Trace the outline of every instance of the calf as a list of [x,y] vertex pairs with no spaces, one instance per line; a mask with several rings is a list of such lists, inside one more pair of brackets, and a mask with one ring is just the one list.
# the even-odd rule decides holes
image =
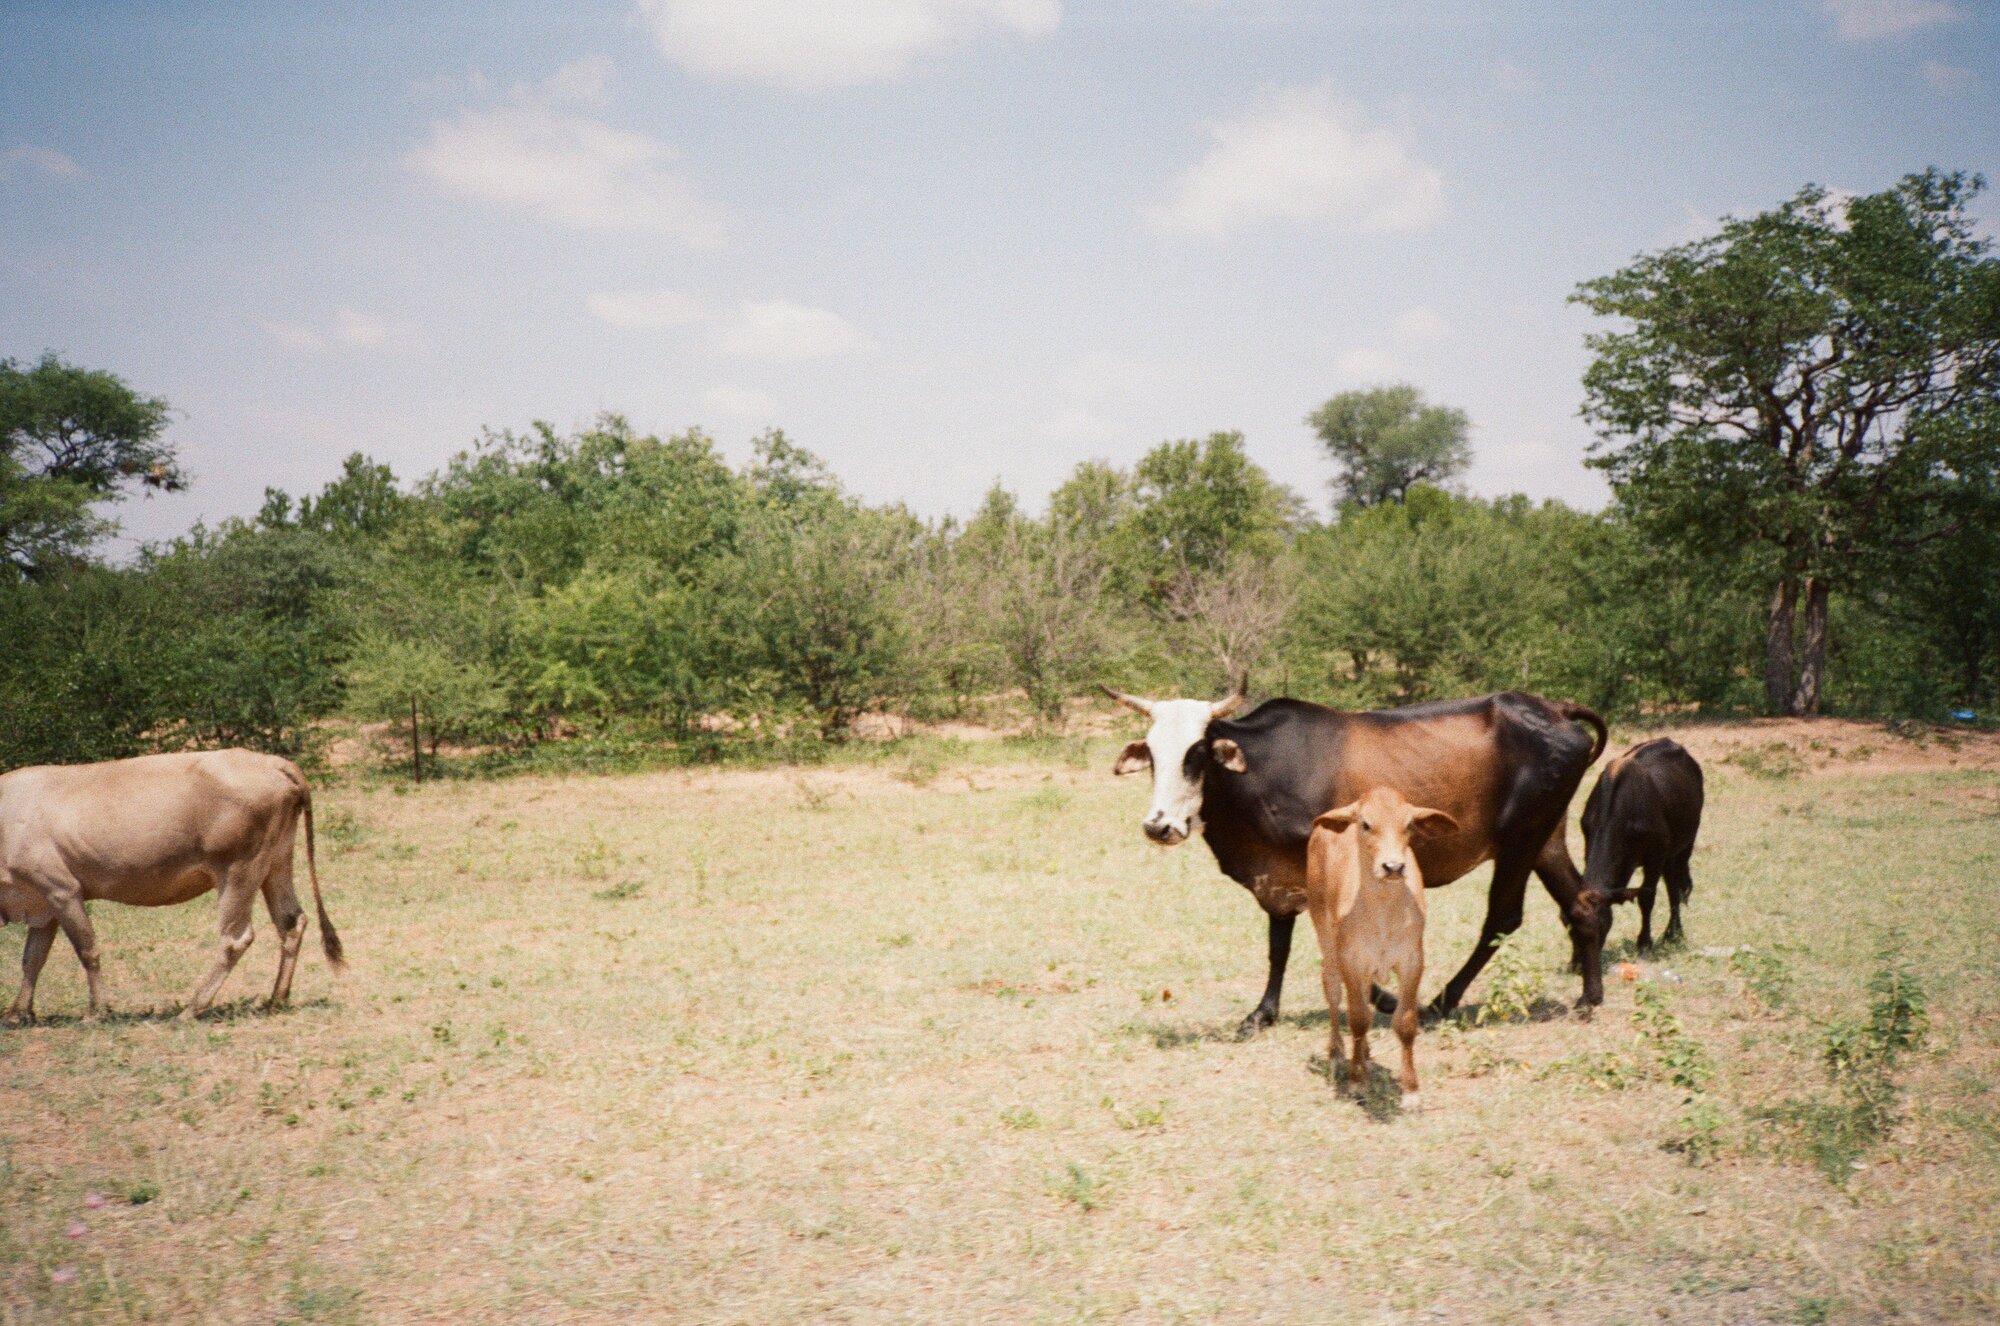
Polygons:
[[[1586,855],[1585,890],[1602,914],[1598,935],[1609,935],[1611,904],[1638,898],[1642,922],[1637,946],[1643,954],[1654,950],[1651,919],[1660,876],[1666,877],[1671,916],[1662,940],[1669,945],[1682,939],[1681,908],[1693,890],[1689,866],[1704,803],[1704,781],[1700,765],[1676,742],[1663,738],[1636,745],[1609,763],[1586,802],[1581,823]],[[1637,890],[1626,888],[1633,872],[1643,868],[1643,883]]]
[[173,905],[216,891],[222,947],[217,961],[195,990],[181,1015],[186,1019],[205,1011],[254,936],[252,910],[261,892],[283,943],[271,1005],[286,1001],[305,930],[305,917],[292,887],[295,834],[303,817],[307,857],[324,952],[338,966],[343,950],[321,900],[314,855],[311,795],[301,771],[289,760],[242,750],[148,756],[90,765],[22,768],[0,776],[0,923],[26,922],[22,985],[8,1019],[32,1018],[35,985],[59,925],[77,953],[86,975],[91,1018],[102,1008],[99,946],[84,903],[98,899],[143,906]]
[[1392,1026],[1402,1046],[1401,1084],[1404,1108],[1420,1107],[1413,1049],[1419,1022],[1418,993],[1424,966],[1423,934],[1426,912],[1423,875],[1412,842],[1457,831],[1459,825],[1444,811],[1411,806],[1397,791],[1378,785],[1355,802],[1318,816],[1307,847],[1306,903],[1321,950],[1323,986],[1329,1009],[1329,1061],[1339,1056],[1339,1016],[1344,988],[1352,1045],[1346,1080],[1351,1090],[1361,1089],[1368,1061],[1368,1034],[1374,1012],[1369,986],[1396,974],[1399,990]]

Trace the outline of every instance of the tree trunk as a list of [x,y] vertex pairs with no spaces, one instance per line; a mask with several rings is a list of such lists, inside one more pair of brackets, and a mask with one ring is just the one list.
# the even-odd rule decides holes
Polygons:
[[1788,575],[1780,579],[1771,601],[1768,624],[1765,686],[1767,711],[1784,716],[1793,712],[1794,686],[1794,621],[1796,613],[1797,582]]
[[1821,712],[1829,631],[1828,615],[1830,590],[1825,579],[1815,576],[1807,579],[1806,592],[1803,654],[1793,708],[1794,713],[1815,716]]
[[411,700],[410,726],[412,747],[413,775],[413,783],[420,786],[422,779],[421,751],[418,720],[418,703],[414,695]]

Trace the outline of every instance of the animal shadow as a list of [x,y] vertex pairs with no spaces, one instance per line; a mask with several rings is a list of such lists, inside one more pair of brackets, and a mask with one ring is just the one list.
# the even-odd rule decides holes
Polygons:
[[[177,1021],[184,1005],[173,1005],[135,1009],[116,1009],[102,1013],[92,1025],[82,1013],[39,1014],[32,1023],[0,1024],[0,1030],[33,1027],[46,1028],[88,1026],[110,1027],[125,1025],[163,1024]],[[245,997],[213,1005],[194,1022],[202,1025],[225,1024],[281,1017],[296,1012],[329,1008],[333,1002],[325,996],[296,1001],[267,1009],[264,998],[257,996]]]
[[1427,1029],[1445,1024],[1461,1031],[1473,1032],[1504,1025],[1537,1024],[1574,1019],[1588,1021],[1591,1015],[1589,1009],[1575,1007],[1559,999],[1543,997],[1535,1000],[1524,1018],[1506,1018],[1480,1021],[1482,1003],[1470,1002],[1460,1005],[1449,1014],[1435,1015],[1426,1012],[1422,1025]]
[[1239,1019],[1220,1023],[1201,1025],[1175,1024],[1170,1025],[1154,1022],[1132,1022],[1119,1029],[1125,1034],[1148,1039],[1159,1049],[1172,1049],[1207,1043],[1235,1043],[1241,1040]]
[[1344,1057],[1330,1060],[1325,1054],[1315,1054],[1308,1060],[1308,1071],[1326,1081],[1338,1091],[1350,1096],[1363,1113],[1376,1122],[1385,1124],[1395,1119],[1402,1111],[1402,1091],[1394,1073],[1382,1064],[1371,1059],[1366,1068],[1365,1078],[1356,1089],[1350,1089],[1347,1063]]

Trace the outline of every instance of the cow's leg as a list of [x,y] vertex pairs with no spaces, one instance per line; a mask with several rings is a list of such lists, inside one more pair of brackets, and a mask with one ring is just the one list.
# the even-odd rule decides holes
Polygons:
[[1497,858],[1489,891],[1487,910],[1475,948],[1461,968],[1432,1002],[1427,1011],[1433,1017],[1446,1016],[1458,1006],[1467,990],[1491,956],[1494,941],[1516,930],[1521,925],[1526,880],[1533,863],[1533,855],[1517,849]]
[[1269,915],[1268,953],[1269,971],[1266,988],[1258,1004],[1240,1023],[1237,1034],[1239,1039],[1249,1039],[1277,1020],[1280,998],[1297,915],[1280,915],[1273,913]]
[[293,889],[291,844],[287,842],[285,852],[264,883],[262,892],[267,908],[281,941],[281,954],[275,983],[266,1007],[274,1008],[287,1002],[306,928],[306,917]]
[[[1574,970],[1581,970],[1583,989],[1580,1007],[1586,1010],[1603,1002],[1602,975],[1602,952],[1611,921],[1611,902],[1587,897],[1585,883],[1568,852],[1564,828],[1560,823],[1543,843],[1533,859],[1533,869],[1556,904],[1571,938]],[[1517,901],[1514,925],[1519,923],[1519,905]],[[1499,876],[1497,865],[1495,877],[1496,895]]]
[[1691,894],[1692,884],[1690,869],[1691,851],[1668,862],[1665,871],[1670,909],[1669,921],[1662,941],[1669,946],[1684,942],[1681,918],[1681,908]]
[[1405,970],[1398,970],[1399,988],[1398,1008],[1392,1020],[1392,1027],[1400,1042],[1402,1059],[1399,1081],[1402,1092],[1401,1108],[1412,1110],[1421,1109],[1421,1103],[1414,1056],[1414,1047],[1419,1028],[1418,998],[1423,968],[1419,958]]
[[226,872],[217,890],[221,950],[215,965],[198,986],[179,1016],[184,1021],[197,1017],[208,1008],[235,965],[254,940],[255,931],[252,916],[257,887],[255,876],[241,865]]
[[1368,997],[1369,983],[1353,969],[1342,971],[1349,1027],[1352,1045],[1347,1076],[1347,1089],[1358,1094],[1365,1091],[1367,1067],[1369,1059],[1368,1038],[1374,1014],[1372,1002]]
[[1330,907],[1312,912],[1312,919],[1320,951],[1322,986],[1328,1009],[1329,1026],[1328,1066],[1330,1075],[1340,1052],[1341,981],[1335,947],[1336,936]]
[[5,1020],[9,1022],[34,1021],[33,1007],[34,995],[39,976],[52,947],[57,928],[54,920],[28,927],[22,955],[22,982],[18,995]]
[[101,957],[95,934],[79,890],[49,897],[49,901],[56,913],[56,921],[71,944],[85,973],[88,995],[87,1021],[94,1021],[103,1009],[100,969]]
[[1637,899],[1642,923],[1637,942],[1638,951],[1649,956],[1654,948],[1652,929],[1652,913],[1657,897],[1659,873],[1648,863],[1644,868],[1643,882],[1639,890]]

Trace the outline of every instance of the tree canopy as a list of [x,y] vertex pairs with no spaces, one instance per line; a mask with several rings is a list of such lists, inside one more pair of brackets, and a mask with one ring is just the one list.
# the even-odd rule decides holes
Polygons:
[[133,489],[180,490],[186,483],[172,446],[161,439],[170,415],[166,401],[138,394],[113,373],[74,366],[50,352],[32,366],[0,359],[0,562],[14,574],[35,577],[77,560],[116,527],[94,511],[99,504],[120,499]]
[[1344,508],[1363,508],[1404,499],[1415,484],[1442,485],[1462,472],[1470,461],[1468,416],[1461,410],[1427,403],[1417,388],[1406,383],[1336,394],[1307,417],[1337,470],[1332,483],[1337,502]]
[[1614,274],[1581,284],[1573,299],[1626,326],[1590,335],[1584,414],[1600,428],[1592,463],[1607,471],[1623,509],[1648,532],[1672,545],[1709,550],[1749,548],[1768,595],[1765,700],[1773,712],[1817,712],[1823,700],[1833,591],[1852,586],[1870,562],[1903,543],[1949,534],[1935,514],[1953,505],[1954,488],[1987,479],[2000,462],[2000,270],[1966,208],[1983,184],[1977,177],[1931,171],[1906,177],[1890,190],[1845,201],[1811,185],[1771,212],[1726,221],[1715,236],[1643,256]]

